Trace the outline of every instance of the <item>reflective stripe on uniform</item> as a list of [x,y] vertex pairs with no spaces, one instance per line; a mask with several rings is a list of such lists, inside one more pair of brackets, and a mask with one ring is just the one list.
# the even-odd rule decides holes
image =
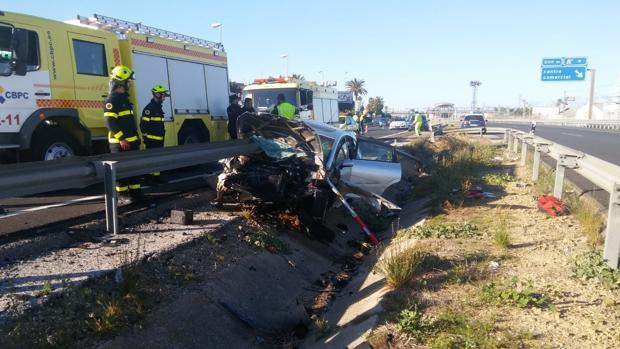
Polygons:
[[164,121],[164,118],[160,117],[152,117],[151,116],[150,121]]
[[138,137],[136,136],[131,136],[133,137],[129,137],[125,139],[126,141],[130,142],[137,141],[138,139]]
[[132,115],[133,113],[133,111],[131,110],[124,110],[126,111],[122,111],[118,113],[118,116]]
[[122,137],[124,133],[121,131],[118,132],[112,136],[116,139],[120,139],[120,137]]
[[145,134],[145,136],[147,139],[160,140],[164,140],[164,137],[162,136],[158,136],[147,134]]
[[139,184],[131,184],[128,186],[130,190],[140,189],[141,187],[141,185]]
[[151,121],[151,118],[143,116],[141,119],[144,121]]
[[149,175],[154,176],[160,176],[160,172],[153,172]]
[[117,117],[120,116],[116,113],[112,112],[104,112],[104,116],[109,117],[119,118]]
[[117,192],[121,192],[129,190],[129,187],[127,186],[116,186],[115,188]]

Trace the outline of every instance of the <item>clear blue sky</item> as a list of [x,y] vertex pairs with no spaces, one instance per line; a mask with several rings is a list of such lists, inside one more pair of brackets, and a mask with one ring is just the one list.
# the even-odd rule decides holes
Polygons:
[[540,82],[540,65],[542,57],[587,56],[591,67],[597,69],[597,100],[612,95],[612,88],[620,79],[620,0],[597,1],[557,0],[470,1],[392,1],[315,0],[311,1],[158,1],[79,1],[71,0],[5,2],[0,9],[62,20],[74,19],[77,14],[88,15],[96,13],[117,17],[212,40],[219,41],[219,31],[210,27],[213,22],[223,22],[223,41],[229,56],[230,79],[243,82],[270,75],[284,74],[286,62],[279,56],[289,53],[289,72],[303,74],[308,80],[322,80],[322,69],[326,80],[337,80],[341,89],[346,76],[365,79],[370,96],[382,96],[390,107],[412,107],[425,106],[440,101],[449,101],[461,106],[469,106],[471,98],[470,80],[480,80],[479,100],[482,105],[517,105],[519,96],[536,105],[552,104],[564,91],[582,101],[587,95],[588,82]]

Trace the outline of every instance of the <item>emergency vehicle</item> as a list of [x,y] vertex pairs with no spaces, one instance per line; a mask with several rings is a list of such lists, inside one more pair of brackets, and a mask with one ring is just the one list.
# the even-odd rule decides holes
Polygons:
[[227,57],[222,44],[105,16],[81,17],[74,21],[62,22],[7,12],[0,12],[0,149],[14,152],[30,160],[48,160],[75,155],[89,154],[107,151],[107,131],[103,114],[103,100],[108,93],[109,72],[112,67],[121,64],[128,66],[135,72],[135,81],[131,84],[130,95],[137,120],[151,97],[151,88],[157,84],[167,85],[171,95],[162,106],[165,113],[166,146],[198,142],[219,141],[227,139],[227,112],[229,91]]
[[298,110],[300,119],[311,119],[330,124],[338,124],[339,120],[338,116],[339,112],[338,107],[338,93],[337,89],[332,87],[320,86],[315,82],[282,77],[275,78],[272,77],[264,79],[257,79],[251,84],[246,86],[243,91],[245,97],[249,97],[253,99],[253,106],[257,112],[269,112],[276,106],[278,94],[283,94],[287,102],[293,104]]

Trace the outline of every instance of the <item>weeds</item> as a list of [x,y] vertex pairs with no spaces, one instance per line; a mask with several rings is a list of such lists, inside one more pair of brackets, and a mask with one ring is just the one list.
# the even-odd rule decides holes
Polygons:
[[598,212],[594,205],[589,202],[581,200],[576,194],[568,195],[565,200],[571,212],[579,222],[583,232],[590,244],[595,245],[600,245],[603,241],[601,233],[603,230],[605,224],[603,218]]
[[50,281],[48,280],[46,280],[43,285],[42,289],[38,292],[37,296],[40,297],[44,297],[50,295],[53,291],[54,289]]
[[424,225],[400,231],[398,235],[403,236],[421,238],[441,238],[445,239],[466,238],[474,237],[480,235],[479,230],[477,226],[468,222],[462,223],[447,223],[432,225]]
[[509,230],[508,225],[509,218],[505,215],[500,215],[496,225],[494,231],[493,239],[496,246],[502,249],[505,249],[509,247],[511,243]]
[[411,309],[403,309],[400,313],[397,320],[397,328],[400,333],[414,338],[419,341],[424,338],[431,328],[431,323],[427,320],[422,311],[418,310],[416,305]]
[[523,308],[535,307],[542,308],[551,308],[550,301],[547,296],[539,292],[535,292],[533,287],[530,282],[524,281],[519,281],[515,276],[509,285],[498,285],[494,283],[485,284],[482,288],[482,297],[483,301],[493,304],[517,306]]
[[482,176],[482,180],[488,185],[505,187],[509,182],[513,182],[515,179],[513,176],[507,173],[490,173]]
[[602,252],[598,249],[593,247],[582,254],[575,257],[571,262],[571,269],[573,276],[585,280],[593,279],[609,288],[618,288],[620,285],[620,271],[612,269],[608,266],[602,256]]
[[314,320],[314,324],[316,328],[317,332],[317,339],[319,338],[323,338],[328,337],[332,330],[328,320],[322,318],[318,318]]
[[273,253],[288,253],[289,251],[288,245],[279,239],[273,231],[269,230],[264,230],[262,229],[254,233],[249,233],[244,236],[244,240],[250,244],[259,248],[265,249]]
[[417,245],[411,246],[405,246],[403,243],[394,245],[394,246],[386,250],[377,265],[378,271],[386,277],[387,283],[391,288],[400,288],[412,280],[418,271],[421,265],[428,253],[425,247],[421,247]]

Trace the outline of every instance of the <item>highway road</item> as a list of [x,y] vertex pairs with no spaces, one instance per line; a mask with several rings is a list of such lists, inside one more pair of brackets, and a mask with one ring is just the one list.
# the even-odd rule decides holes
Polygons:
[[[620,133],[614,131],[596,130],[581,128],[544,125],[537,125],[536,134],[538,136],[568,147],[581,151],[620,166]],[[519,124],[499,123],[489,122],[488,127],[507,127],[528,132],[530,128],[529,124]]]

